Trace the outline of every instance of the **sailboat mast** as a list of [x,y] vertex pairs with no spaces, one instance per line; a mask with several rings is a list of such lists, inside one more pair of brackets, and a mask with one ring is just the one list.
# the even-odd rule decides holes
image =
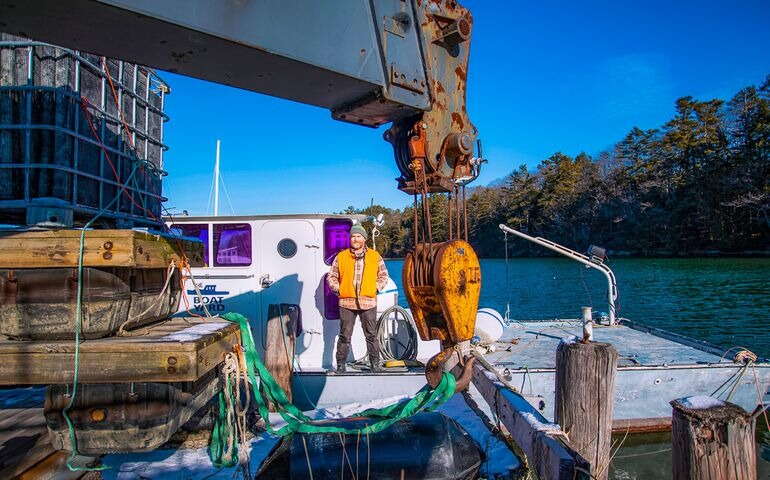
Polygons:
[[218,216],[219,204],[219,191],[220,159],[220,142],[219,138],[216,142],[216,155],[214,177],[214,216]]

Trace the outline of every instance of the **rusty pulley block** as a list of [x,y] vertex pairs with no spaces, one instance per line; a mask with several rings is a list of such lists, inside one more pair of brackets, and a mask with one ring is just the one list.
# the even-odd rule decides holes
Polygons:
[[434,242],[427,180],[421,153],[419,136],[410,144],[410,153],[415,154],[410,165],[418,190],[414,195],[414,249],[406,255],[402,275],[404,288],[419,334],[423,340],[441,340],[442,351],[431,359],[426,367],[426,375],[431,386],[437,385],[443,373],[462,363],[468,348],[468,341],[473,337],[481,286],[481,275],[478,257],[467,240],[467,215],[465,204],[464,186],[454,184],[453,193],[448,194],[448,241]]
[[473,248],[465,240],[456,239],[448,241],[430,244],[422,243],[406,256],[403,269],[403,285],[420,337],[424,340],[441,340],[442,351],[428,362],[426,373],[429,383],[435,386],[440,380],[442,372],[450,369],[446,362],[455,352],[459,355],[454,364],[461,360],[464,355],[456,346],[467,342],[473,336],[481,286],[481,277],[479,260]]

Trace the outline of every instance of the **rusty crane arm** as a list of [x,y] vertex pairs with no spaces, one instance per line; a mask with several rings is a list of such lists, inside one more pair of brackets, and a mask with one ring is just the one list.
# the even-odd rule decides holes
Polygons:
[[329,109],[334,119],[371,127],[392,123],[384,137],[392,143],[400,173],[399,188],[409,193],[415,192],[414,161],[425,171],[428,191],[451,192],[454,182],[470,179],[478,169],[473,155],[476,132],[466,113],[465,98],[468,55],[473,22],[470,12],[453,0],[345,0],[323,1],[291,0],[68,0],[3,0],[0,4],[0,31],[126,60],[173,72]]

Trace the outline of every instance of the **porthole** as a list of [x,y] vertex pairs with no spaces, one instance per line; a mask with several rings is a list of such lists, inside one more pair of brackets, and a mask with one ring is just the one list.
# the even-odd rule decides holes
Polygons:
[[277,246],[277,250],[280,256],[284,258],[291,258],[296,255],[297,251],[297,244],[291,239],[286,238],[279,241]]

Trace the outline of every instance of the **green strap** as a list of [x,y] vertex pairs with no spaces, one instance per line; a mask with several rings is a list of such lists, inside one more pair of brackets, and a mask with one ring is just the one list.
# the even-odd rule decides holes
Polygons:
[[[454,395],[456,384],[455,378],[451,373],[445,372],[438,386],[432,388],[427,384],[411,398],[403,400],[382,408],[364,410],[352,417],[368,417],[373,421],[362,428],[352,429],[317,424],[289,401],[286,395],[259,358],[248,321],[244,316],[237,313],[227,313],[221,318],[239,324],[241,333],[241,339],[244,350],[248,377],[251,383],[259,414],[265,421],[267,432],[277,436],[284,436],[296,433],[325,433],[366,434],[380,432],[398,421],[409,417],[423,411],[433,411]],[[226,436],[229,432],[228,427],[221,425],[226,421],[224,410],[224,395],[234,395],[231,386],[227,385],[226,391],[220,393],[220,411],[216,420],[209,450],[213,463],[218,466],[233,466],[237,460],[237,453],[233,453],[230,459],[220,458]],[[268,403],[273,403],[281,417],[288,423],[277,430],[269,423]],[[213,444],[220,441],[220,445]]]

